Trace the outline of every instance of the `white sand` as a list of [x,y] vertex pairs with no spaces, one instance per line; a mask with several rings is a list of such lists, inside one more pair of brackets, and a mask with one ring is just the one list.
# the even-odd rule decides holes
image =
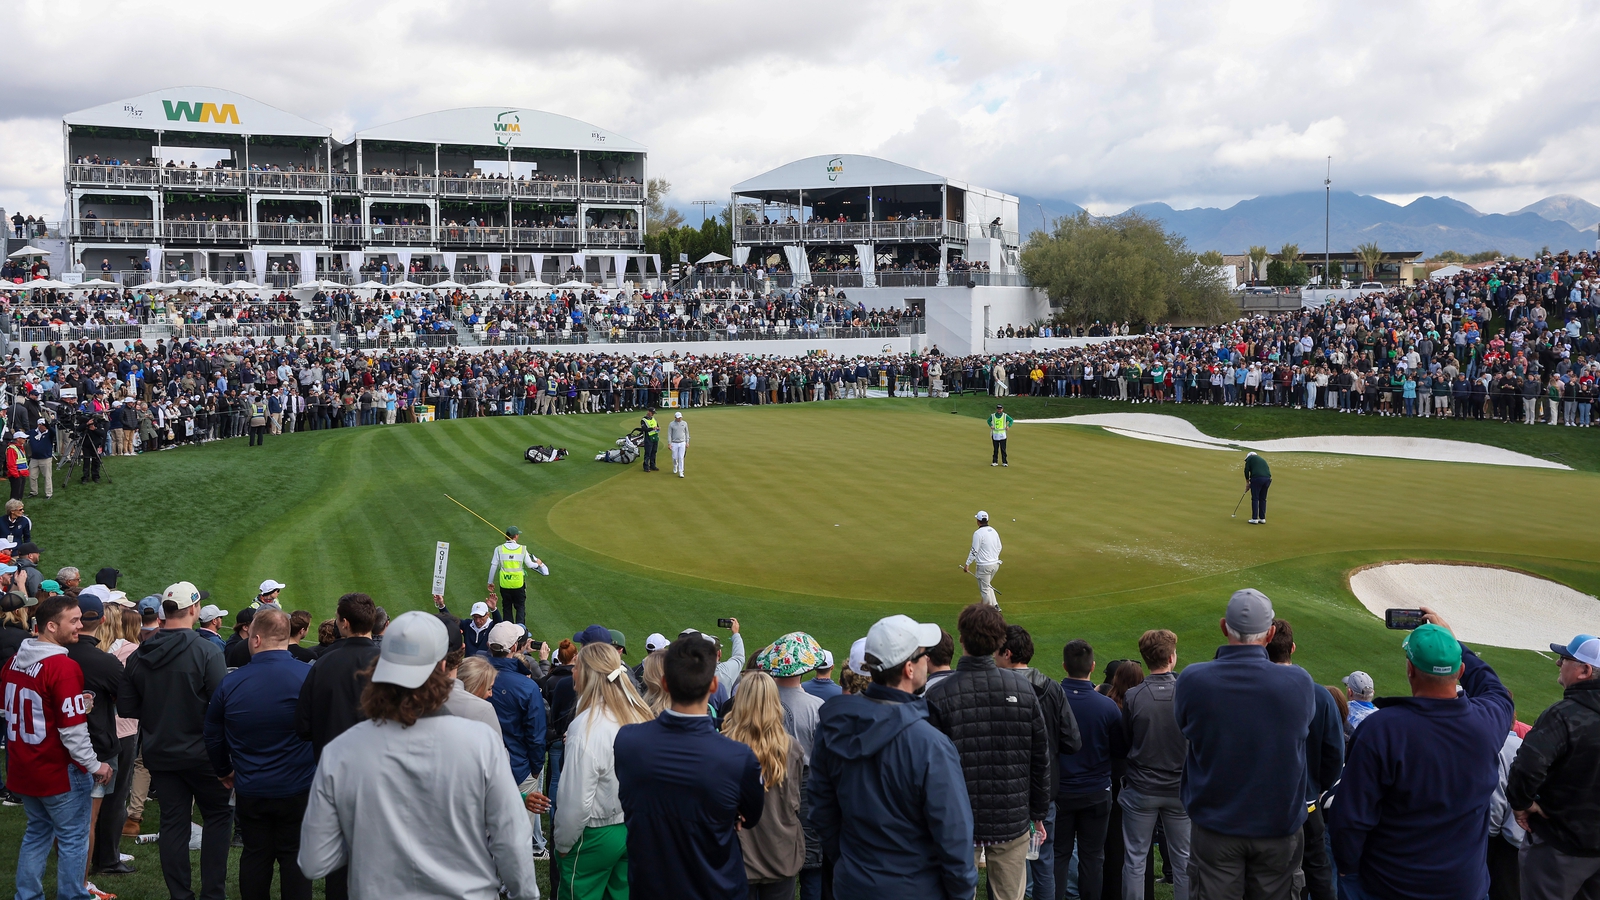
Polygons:
[[1467,643],[1548,652],[1550,643],[1567,641],[1575,634],[1600,631],[1600,600],[1558,583],[1519,572],[1482,566],[1418,563],[1390,563],[1361,570],[1350,577],[1351,590],[1368,610],[1382,620],[1386,608],[1412,608],[1429,605],[1448,621],[1458,638]]
[[1478,443],[1428,438],[1344,435],[1291,438],[1253,442],[1234,441],[1206,435],[1185,419],[1170,415],[1151,413],[1107,413],[1058,418],[1017,420],[1017,424],[1062,424],[1098,426],[1123,436],[1188,446],[1208,445],[1214,448],[1243,448],[1267,452],[1309,452],[1553,469],[1567,469],[1571,467],[1533,456]]
[[1236,448],[1222,443],[1204,443],[1194,440],[1163,435],[1137,432],[1114,427],[1102,426],[1107,432],[1121,436],[1154,442],[1186,447],[1193,449],[1215,450],[1227,452],[1243,452]]

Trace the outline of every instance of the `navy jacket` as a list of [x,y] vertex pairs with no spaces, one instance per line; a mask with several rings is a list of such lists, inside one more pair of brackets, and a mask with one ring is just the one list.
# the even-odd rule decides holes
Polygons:
[[817,676],[803,683],[802,688],[807,692],[825,701],[833,697],[840,696],[843,692],[841,686],[827,677]]
[[[1304,669],[1271,663],[1262,645],[1226,645],[1219,648],[1215,660],[1190,664],[1180,673],[1174,695],[1174,716],[1188,743],[1180,795],[1192,820],[1205,829],[1229,836],[1258,838],[1287,837],[1301,829],[1307,814],[1305,795],[1309,777],[1306,747],[1316,709],[1315,691],[1322,690]],[[1314,776],[1318,783],[1332,783],[1338,775],[1336,767],[1331,776],[1321,771]],[[1337,758],[1328,758],[1324,764],[1337,764]]]
[[742,900],[748,896],[748,882],[737,832],[741,818],[747,828],[759,823],[765,799],[758,762],[749,747],[717,733],[709,716],[681,716],[665,710],[654,721],[622,727],[614,741],[615,769],[627,832],[630,897],[640,900]]
[[973,863],[973,818],[960,759],[951,740],[927,721],[927,701],[891,688],[869,684],[864,695],[841,695],[823,703],[811,761],[809,825],[818,835],[825,856],[834,860],[834,892],[841,897],[870,897],[876,900],[969,900],[976,888],[977,873]]
[[1335,788],[1343,768],[1345,747],[1343,723],[1339,715],[1337,706],[1327,689],[1319,687],[1313,694],[1316,704],[1307,742],[1307,782],[1305,798],[1308,803],[1317,800],[1324,792]]
[[476,629],[471,618],[467,617],[460,620],[460,630],[466,656],[482,656],[488,658],[493,656],[488,646],[488,637],[490,629],[498,622],[498,618],[492,617],[485,627],[480,631]]
[[490,698],[502,727],[502,736],[508,755],[514,780],[520,783],[531,776],[537,776],[542,769],[546,745],[546,724],[544,700],[535,682],[518,671],[518,661],[509,657],[491,658],[487,660],[498,670]]
[[1499,783],[1499,753],[1515,717],[1512,699],[1491,668],[1465,647],[1461,684],[1467,699],[1379,698],[1374,712],[1354,732],[1344,776],[1327,811],[1333,854],[1340,873],[1358,873],[1363,887],[1377,897],[1411,900],[1444,900],[1486,896],[1489,887],[1486,854],[1491,799]]
[[1097,692],[1093,683],[1088,680],[1065,678],[1060,682],[1069,706],[1077,722],[1082,744],[1078,752],[1058,754],[1060,780],[1057,796],[1083,796],[1111,790],[1112,759],[1126,757],[1127,741],[1121,710],[1112,699]]
[[221,777],[231,772],[235,777],[235,791],[242,796],[269,798],[289,797],[308,792],[317,761],[311,744],[296,733],[295,722],[300,692],[311,667],[293,658],[286,650],[274,650],[253,654],[250,664],[230,672],[210,701],[204,725],[204,737],[214,771]]

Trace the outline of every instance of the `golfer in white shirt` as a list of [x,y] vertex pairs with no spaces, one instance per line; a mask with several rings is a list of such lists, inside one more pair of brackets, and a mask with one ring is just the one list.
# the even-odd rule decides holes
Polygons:
[[963,571],[975,574],[979,588],[981,601],[986,604],[999,606],[991,583],[994,575],[1001,564],[1000,555],[1002,544],[997,532],[989,523],[989,515],[984,511],[979,511],[975,516],[979,526],[973,534],[971,548],[966,561],[962,566]]
[[680,478],[684,477],[684,463],[689,435],[688,426],[681,412],[676,412],[674,417],[668,425],[668,434],[669,444],[673,465],[673,472]]

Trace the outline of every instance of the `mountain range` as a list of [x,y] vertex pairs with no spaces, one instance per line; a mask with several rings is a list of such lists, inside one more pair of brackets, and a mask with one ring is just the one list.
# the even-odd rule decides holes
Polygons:
[[[1548,197],[1509,214],[1485,213],[1451,197],[1421,197],[1404,206],[1354,192],[1333,192],[1328,227],[1328,245],[1334,252],[1352,251],[1356,245],[1374,241],[1384,250],[1418,251],[1429,257],[1447,249],[1467,254],[1488,250],[1529,257],[1547,246],[1553,250],[1594,250],[1600,221],[1600,207],[1568,193]],[[1315,191],[1253,198],[1224,209],[1204,207],[1178,210],[1165,203],[1139,204],[1129,209],[1162,221],[1167,228],[1185,237],[1192,250],[1215,250],[1228,254],[1244,253],[1252,245],[1264,245],[1274,251],[1286,243],[1296,243],[1309,257],[1324,247],[1325,195]],[[1031,234],[1043,221],[1077,213],[1082,208],[1068,201],[1020,196],[1021,231]]]

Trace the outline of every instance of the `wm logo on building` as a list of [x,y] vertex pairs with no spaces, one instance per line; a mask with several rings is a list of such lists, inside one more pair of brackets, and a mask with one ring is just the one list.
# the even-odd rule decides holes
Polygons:
[[166,117],[169,121],[210,122],[221,124],[241,124],[235,105],[231,104],[223,104],[162,100]]

